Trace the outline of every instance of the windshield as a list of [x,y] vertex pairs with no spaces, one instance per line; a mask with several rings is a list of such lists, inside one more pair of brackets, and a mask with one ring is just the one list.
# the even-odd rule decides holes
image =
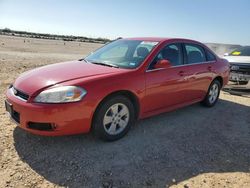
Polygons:
[[84,59],[91,63],[97,63],[95,64],[105,65],[124,68],[132,69],[137,67],[142,63],[152,50],[158,43],[158,42],[145,41],[137,40],[125,40],[121,39],[110,43],[104,46],[88,56]]
[[250,46],[245,46],[247,47],[241,47],[235,50],[228,55],[232,56],[250,56]]

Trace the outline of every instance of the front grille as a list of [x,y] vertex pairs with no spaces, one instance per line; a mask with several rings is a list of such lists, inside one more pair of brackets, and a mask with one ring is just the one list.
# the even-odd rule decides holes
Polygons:
[[29,99],[29,95],[13,87],[12,86],[13,93],[14,95],[26,101]]
[[248,81],[241,81],[229,80],[231,81],[227,84],[234,85],[247,85],[248,83]]
[[230,63],[230,66],[231,72],[239,73],[244,74],[250,75],[250,64],[248,63]]
[[14,109],[11,115],[12,118],[18,123],[20,123],[20,114],[16,111]]
[[18,123],[20,123],[20,113],[16,111],[13,109],[13,105],[6,100],[5,101],[5,108],[6,110],[14,121]]

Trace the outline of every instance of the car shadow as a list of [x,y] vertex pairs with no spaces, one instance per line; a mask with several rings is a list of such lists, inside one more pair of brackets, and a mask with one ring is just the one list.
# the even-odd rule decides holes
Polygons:
[[[157,186],[162,187],[186,180],[197,175],[208,172],[250,172],[250,112],[249,107],[235,103],[220,99],[215,107],[211,108],[205,108],[197,104],[168,113],[165,113],[154,117],[139,121],[130,131],[128,135],[122,139],[115,142],[104,142],[94,138],[91,134],[62,137],[43,137],[30,134],[17,127],[14,131],[14,145],[22,161],[26,162],[32,169],[49,181],[58,185],[72,187],[98,187],[102,186],[107,187],[128,187]],[[176,182],[172,182],[174,178]]]

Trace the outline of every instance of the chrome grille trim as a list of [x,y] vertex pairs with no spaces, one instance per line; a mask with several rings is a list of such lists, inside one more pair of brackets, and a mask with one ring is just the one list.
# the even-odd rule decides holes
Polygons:
[[14,96],[21,100],[26,102],[29,98],[29,95],[17,89],[12,86],[10,89],[10,90],[13,95]]

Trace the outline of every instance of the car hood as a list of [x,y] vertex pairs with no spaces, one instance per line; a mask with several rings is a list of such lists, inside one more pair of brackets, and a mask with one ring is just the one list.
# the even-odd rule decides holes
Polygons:
[[76,79],[83,78],[94,77],[92,76],[111,74],[117,72],[124,71],[124,69],[120,69],[116,68],[93,64],[82,61],[72,61],[70,62],[66,62],[49,65],[34,69],[26,72],[22,74],[18,77],[14,83],[14,87],[30,95],[34,94],[34,92],[38,91],[47,87],[53,86],[53,85],[57,84]]
[[250,65],[250,56],[224,56],[223,58],[229,61],[229,63],[249,63]]

